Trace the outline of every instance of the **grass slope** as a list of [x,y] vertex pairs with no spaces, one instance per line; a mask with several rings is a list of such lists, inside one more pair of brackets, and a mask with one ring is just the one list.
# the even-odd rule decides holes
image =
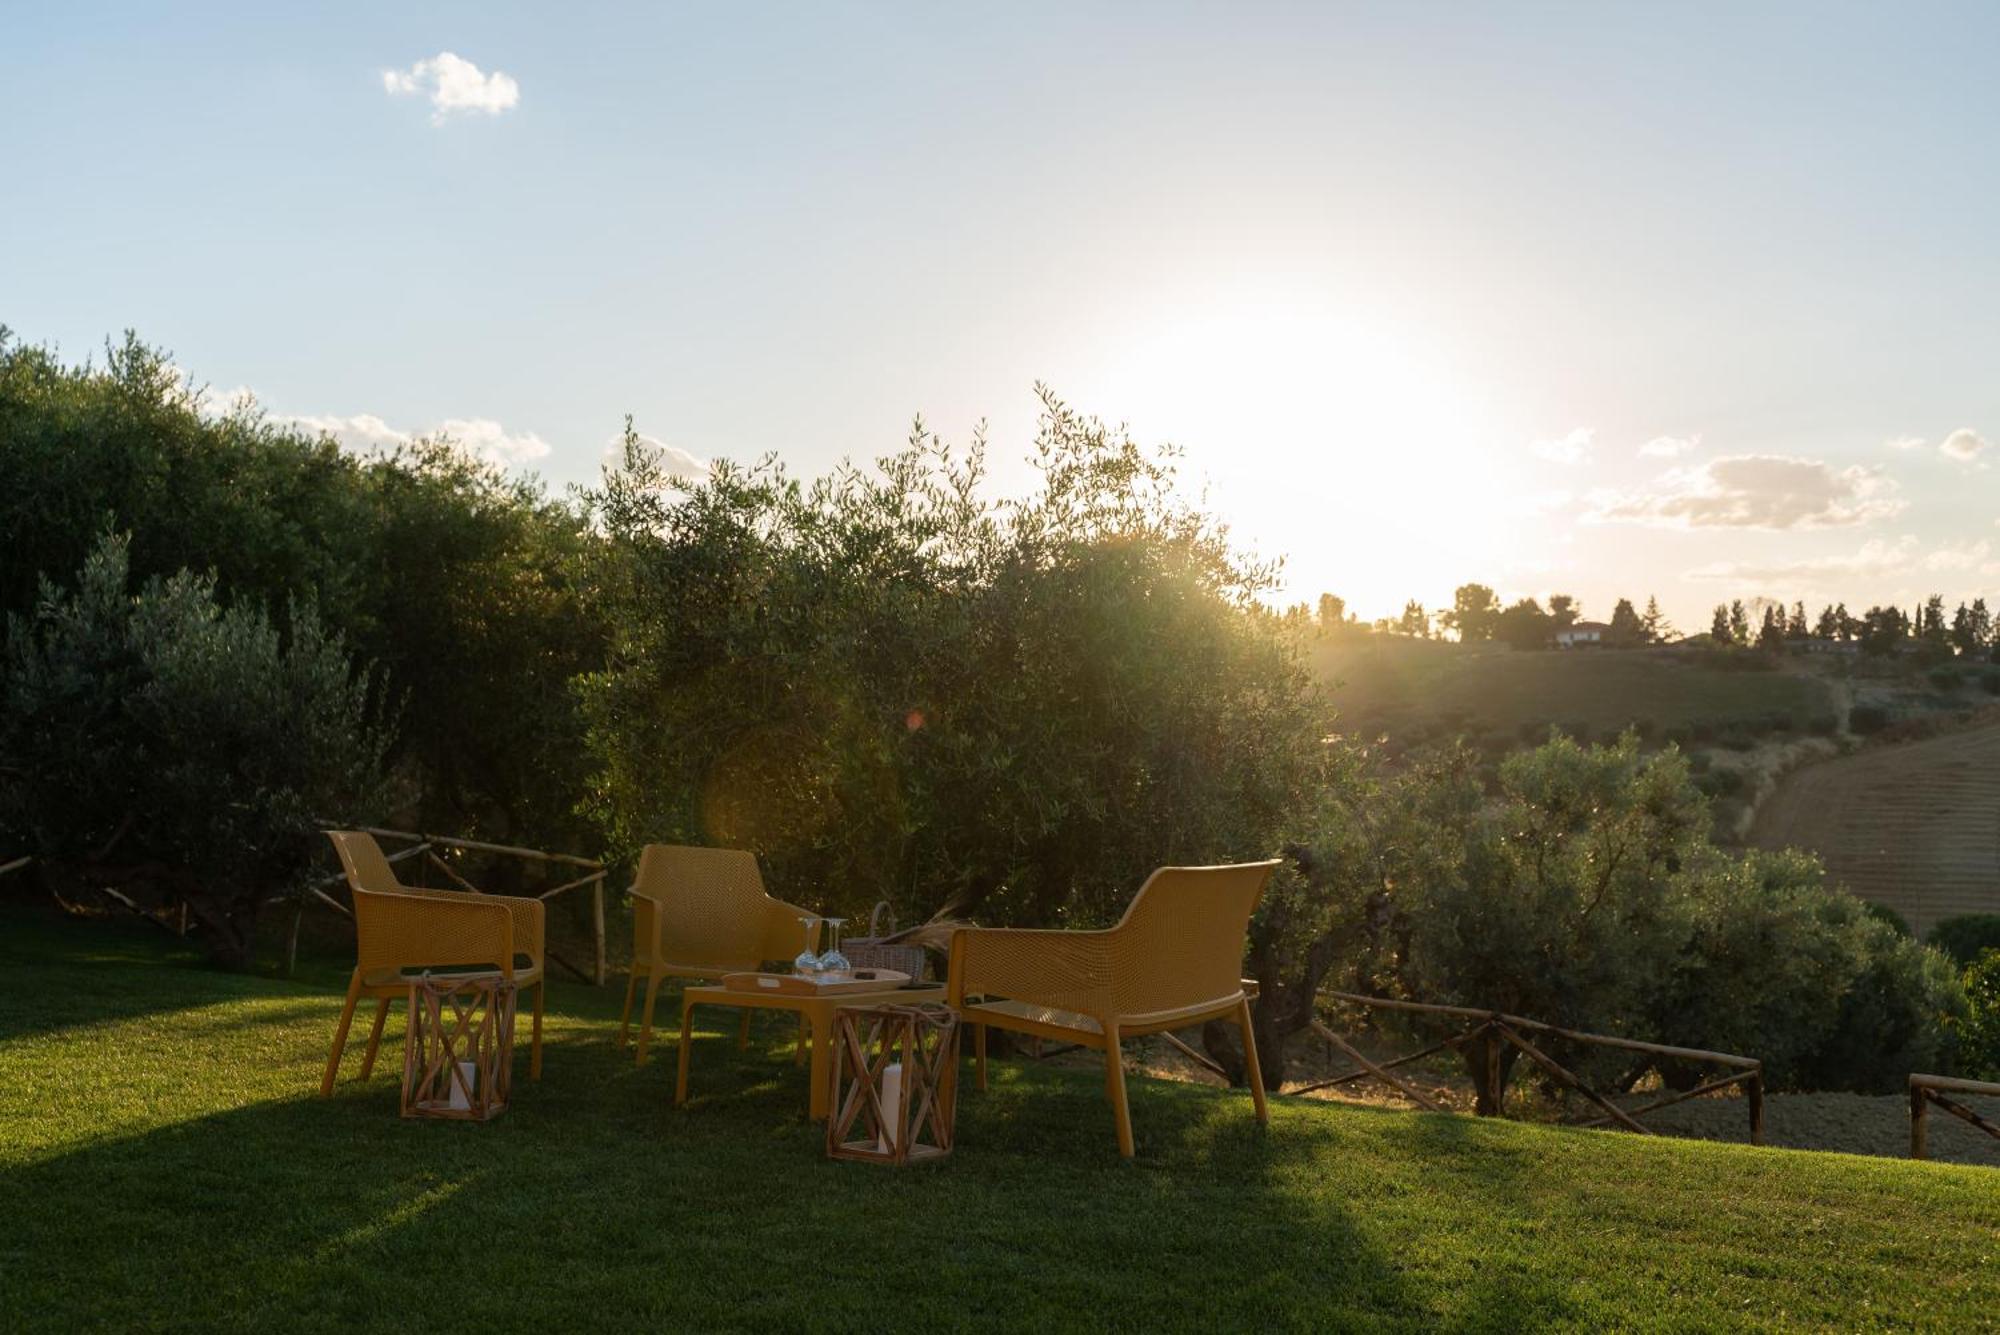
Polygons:
[[671,1110],[672,1041],[641,1071],[615,1050],[611,991],[555,986],[545,1079],[487,1127],[399,1121],[394,1075],[310,1096],[338,1004],[329,976],[306,984],[206,972],[143,935],[0,913],[0,1308],[6,1328],[403,1329],[440,1322],[462,1329],[931,1327],[1460,1329],[1877,1325],[1970,1329],[2000,1312],[2000,1178],[1989,1170],[1688,1143],[1277,1100],[1268,1133],[1254,1128],[1245,1094],[1135,1080],[1139,1160],[1119,1161],[1098,1078],[998,1062],[993,1092],[964,1098],[958,1154],[944,1165],[899,1173],[824,1160],[820,1128],[805,1121],[803,1077],[776,1053],[789,1030],[773,1020],[745,1056],[715,1032],[698,1041],[694,1107]]
[[1314,662],[1323,679],[1334,686],[1333,700],[1347,723],[1358,730],[1400,732],[1448,725],[1518,741],[1524,730],[1545,731],[1550,724],[1585,725],[1599,738],[1646,720],[1661,730],[1703,723],[1722,729],[1738,722],[1760,722],[1778,714],[1792,716],[1796,728],[1833,711],[1835,699],[1825,682],[1805,671],[1726,671],[1704,666],[1691,656],[1657,651],[1594,650],[1515,652],[1495,646],[1470,651],[1454,644],[1372,637],[1322,643]]

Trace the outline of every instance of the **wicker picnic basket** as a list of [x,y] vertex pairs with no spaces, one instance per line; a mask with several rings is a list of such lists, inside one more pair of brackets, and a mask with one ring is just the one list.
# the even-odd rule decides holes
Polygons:
[[842,951],[854,967],[890,969],[906,973],[914,980],[927,980],[930,976],[928,953],[922,946],[898,941],[893,910],[887,900],[876,903],[871,913],[866,936],[852,938],[842,944]]

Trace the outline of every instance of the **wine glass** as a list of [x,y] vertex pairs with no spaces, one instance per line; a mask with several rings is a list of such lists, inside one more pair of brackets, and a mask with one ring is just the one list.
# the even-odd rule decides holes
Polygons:
[[850,961],[839,951],[839,942],[840,930],[847,919],[838,917],[831,917],[824,919],[830,930],[830,948],[818,957],[818,968],[823,973],[848,973],[851,968]]
[[813,952],[818,929],[822,919],[813,915],[801,915],[798,920],[805,928],[804,948],[792,961],[795,973],[809,977],[819,972],[822,966],[820,958]]

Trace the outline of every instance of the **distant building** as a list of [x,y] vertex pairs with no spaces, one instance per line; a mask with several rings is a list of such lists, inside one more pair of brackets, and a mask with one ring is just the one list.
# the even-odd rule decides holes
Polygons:
[[1800,651],[1809,654],[1857,655],[1861,650],[1858,641],[1844,640],[1821,636],[1813,636],[1800,641],[1795,642]]
[[1584,645],[1601,645],[1611,628],[1605,623],[1589,621],[1580,621],[1556,630],[1554,637],[1557,647],[1566,649]]

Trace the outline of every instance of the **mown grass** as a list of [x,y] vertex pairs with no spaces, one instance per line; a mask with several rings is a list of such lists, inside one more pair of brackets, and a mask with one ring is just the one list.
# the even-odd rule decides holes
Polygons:
[[697,1054],[694,1106],[671,1110],[672,1038],[644,1070],[616,1050],[612,991],[554,985],[545,1078],[489,1126],[401,1122],[393,1073],[311,1096],[339,1000],[327,978],[301,983],[212,973],[134,931],[0,912],[0,1325],[8,1329],[499,1329],[1196,1328],[1570,1329],[1871,1326],[1981,1327],[2000,1311],[2000,1178],[1992,1170],[1772,1151],[1276,1100],[1269,1131],[1255,1129],[1244,1094],[1135,1079],[1138,1161],[1119,1160],[1097,1077],[999,1062],[990,1094],[966,1093],[953,1159],[904,1173],[826,1161],[776,1019],[740,1057],[715,1024]]

